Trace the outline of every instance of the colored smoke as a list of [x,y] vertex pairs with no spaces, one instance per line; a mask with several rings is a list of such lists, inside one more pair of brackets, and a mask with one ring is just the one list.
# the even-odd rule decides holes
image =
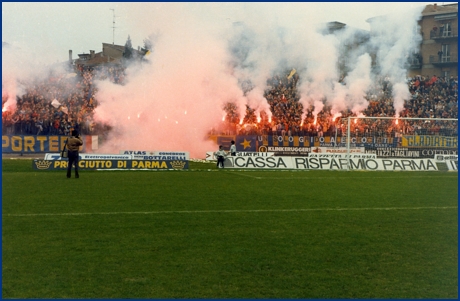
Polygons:
[[[365,97],[380,76],[387,77],[392,86],[395,112],[398,117],[410,95],[405,81],[407,72],[405,66],[408,56],[416,50],[421,39],[417,31],[417,21],[423,8],[399,12],[395,9],[395,15],[379,18],[374,18],[370,21],[373,33],[368,42],[355,49],[350,49],[344,62],[342,51],[360,37],[360,31],[349,27],[340,32],[330,33],[319,20],[315,9],[296,12],[305,19],[301,24],[288,24],[280,17],[285,13],[282,5],[271,3],[250,4],[246,3],[119,3],[116,11],[123,14],[137,36],[149,37],[155,47],[144,64],[132,64],[127,69],[126,83],[122,86],[107,81],[96,81],[98,106],[95,111],[95,120],[110,124],[113,130],[108,133],[107,140],[97,152],[104,153],[117,153],[121,150],[189,151],[192,158],[204,158],[207,151],[217,150],[217,144],[206,139],[211,129],[224,130],[222,119],[224,112],[223,107],[228,101],[235,104],[240,117],[244,116],[247,106],[255,110],[257,117],[262,111],[271,116],[268,103],[264,96],[267,80],[276,74],[295,68],[299,76],[298,91],[304,109],[311,109],[315,117],[326,107],[330,106],[332,116],[337,117],[347,109],[357,116],[369,105]],[[9,65],[7,54],[2,50],[2,95],[15,101],[15,96],[23,92],[16,79],[25,76],[17,70],[30,70],[34,68]],[[376,62],[381,66],[381,70],[373,70],[370,50],[376,53]],[[212,8],[215,13],[207,18],[201,16],[202,7]],[[347,69],[346,75],[339,72],[341,63]],[[133,39],[134,49],[144,41]]]

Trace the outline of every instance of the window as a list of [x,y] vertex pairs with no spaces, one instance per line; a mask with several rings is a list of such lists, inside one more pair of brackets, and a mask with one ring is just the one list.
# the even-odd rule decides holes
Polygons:
[[452,30],[451,23],[446,23],[441,27],[441,31],[440,33],[442,37],[447,37],[452,36]]
[[441,62],[450,62],[450,48],[448,44],[443,44],[442,47],[442,51]]

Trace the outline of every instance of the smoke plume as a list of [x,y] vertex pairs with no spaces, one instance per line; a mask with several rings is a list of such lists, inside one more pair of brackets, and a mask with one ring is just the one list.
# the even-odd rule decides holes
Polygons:
[[[398,116],[410,95],[406,83],[406,63],[408,56],[417,49],[421,39],[417,29],[417,22],[423,8],[370,19],[371,35],[347,26],[341,31],[330,31],[324,23],[319,23],[314,10],[299,11],[298,15],[303,21],[293,24],[283,19],[283,5],[262,3],[119,3],[117,13],[124,15],[132,31],[133,47],[143,46],[142,39],[149,38],[153,45],[152,52],[143,64],[130,64],[126,70],[126,81],[122,86],[108,81],[96,81],[98,106],[95,111],[95,120],[109,124],[112,128],[98,152],[117,153],[121,150],[146,150],[187,151],[195,158],[204,158],[206,152],[217,149],[215,143],[206,139],[212,129],[220,130],[226,128],[222,118],[225,114],[224,107],[227,103],[234,103],[241,120],[245,116],[247,106],[254,110],[257,117],[263,112],[271,116],[270,106],[264,96],[268,79],[277,74],[285,76],[282,72],[295,68],[299,77],[297,89],[305,115],[309,109],[315,117],[326,108],[334,119],[347,110],[358,116],[368,105],[366,95],[380,77],[387,77],[391,85],[395,111]],[[31,70],[30,66],[19,66],[21,61],[16,57],[10,65],[7,51],[2,51],[2,95],[11,99],[23,92],[18,79],[27,77],[18,70]],[[202,11],[212,8],[214,13],[204,19]]]

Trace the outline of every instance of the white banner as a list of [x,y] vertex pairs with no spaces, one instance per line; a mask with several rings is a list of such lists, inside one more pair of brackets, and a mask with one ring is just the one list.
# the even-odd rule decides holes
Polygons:
[[[243,156],[254,157],[274,157],[275,154],[272,152],[236,152],[236,156],[239,157]],[[218,159],[214,157],[214,152],[206,152],[206,161],[215,161]],[[230,152],[229,155],[227,156],[230,156]]]
[[58,107],[62,105],[61,104],[57,99],[53,99],[53,101],[51,103],[52,106],[56,108],[60,108]]
[[269,146],[261,145],[263,146],[259,146],[259,152],[263,152],[268,151],[268,152],[287,153],[292,153],[305,154],[311,152],[311,147],[302,147],[296,146],[298,147],[280,146]]
[[[312,152],[315,153],[322,153],[340,154],[340,153],[344,154],[348,153],[348,149],[345,147],[312,147]],[[349,151],[351,154],[358,153],[365,153],[365,148],[363,147],[351,147]]]
[[[82,160],[131,160],[133,159],[133,155],[127,155],[107,154],[84,154],[80,153],[79,155],[79,159]],[[46,153],[44,159],[47,160],[61,160],[60,153]]]
[[156,152],[154,151],[148,151],[142,150],[144,151],[128,150],[121,150],[120,149],[119,154],[123,154],[140,155],[152,155]]
[[350,158],[369,159],[376,159],[378,155],[374,154],[356,153],[351,154],[351,152],[349,155],[345,153],[310,153],[309,152],[308,157],[313,158]]
[[434,159],[386,159],[364,158],[336,158],[324,157],[320,158],[316,157],[231,157],[227,157],[225,166],[226,168],[249,169],[284,169],[307,170],[362,170],[395,171],[437,171],[438,169]]
[[437,162],[443,162],[449,160],[458,161],[458,155],[435,155],[434,157]]
[[125,155],[129,154],[133,156],[134,159],[139,160],[190,160],[190,154],[189,152],[179,151],[150,151],[140,150],[142,151],[136,150],[122,150],[121,149],[120,154],[125,154]]
[[214,152],[206,152],[206,161],[216,161],[217,159],[216,157],[215,159]]
[[446,163],[447,167],[449,171],[454,171],[458,172],[458,160],[447,160]]

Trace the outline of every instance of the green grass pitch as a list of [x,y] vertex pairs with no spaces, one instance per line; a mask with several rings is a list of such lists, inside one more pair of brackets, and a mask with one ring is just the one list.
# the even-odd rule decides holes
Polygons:
[[213,164],[191,162],[189,171],[81,171],[79,179],[67,179],[63,171],[33,171],[31,160],[2,160],[2,298],[245,298],[411,298],[458,298],[458,174],[449,172],[265,171],[217,170]]

